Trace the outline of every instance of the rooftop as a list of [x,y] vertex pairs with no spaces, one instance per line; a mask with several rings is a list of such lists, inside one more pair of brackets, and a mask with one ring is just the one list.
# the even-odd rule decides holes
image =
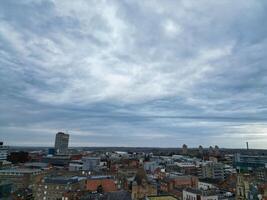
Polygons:
[[6,173],[38,173],[43,171],[39,169],[20,168],[10,168],[8,169],[4,169],[0,170],[0,172],[1,174]]
[[100,175],[98,176],[92,176],[87,179],[89,179],[93,180],[102,179],[113,179],[113,176],[104,175]]
[[150,196],[146,198],[148,198],[148,200],[176,200],[178,199],[172,196]]
[[86,178],[80,177],[76,177],[78,176],[72,177],[62,177],[58,176],[60,177],[48,177],[44,179],[45,184],[46,183],[57,184],[71,184],[76,183]]
[[219,192],[216,190],[205,190],[205,191],[203,190],[191,188],[187,188],[185,189],[184,190],[184,191],[189,192],[194,194],[198,194],[204,196],[211,196],[218,195]]

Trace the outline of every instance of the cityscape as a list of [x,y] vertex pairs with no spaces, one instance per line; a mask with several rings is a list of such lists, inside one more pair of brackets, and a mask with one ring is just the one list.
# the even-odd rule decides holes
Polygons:
[[0,0],[0,200],[267,200],[267,0]]
[[206,148],[202,147],[189,148],[186,144],[178,148],[114,148],[69,148],[69,140],[71,140],[71,134],[59,132],[55,136],[55,144],[53,148],[22,147],[12,148],[0,143],[0,194],[2,199],[30,200],[34,199],[51,200],[85,200],[89,199],[102,200],[159,200],[235,200],[244,200],[267,199],[267,150],[257,150],[249,149],[249,144],[246,142],[247,148],[239,149],[220,149],[217,145]]

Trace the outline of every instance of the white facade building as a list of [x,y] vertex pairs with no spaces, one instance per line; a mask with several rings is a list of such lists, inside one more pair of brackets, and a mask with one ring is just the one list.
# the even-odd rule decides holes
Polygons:
[[211,191],[205,191],[197,189],[189,188],[183,190],[183,200],[217,200],[219,199],[218,194],[215,193],[217,192]]
[[82,160],[83,166],[83,170],[88,170],[90,171],[97,170],[100,165],[100,158],[98,157],[83,157]]

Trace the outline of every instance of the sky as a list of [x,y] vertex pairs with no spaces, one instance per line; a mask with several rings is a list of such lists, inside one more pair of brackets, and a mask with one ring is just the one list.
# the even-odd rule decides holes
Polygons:
[[143,147],[181,147],[184,143],[191,147],[216,145],[227,148],[245,148],[247,140],[251,148],[267,148],[267,0],[222,0],[218,1],[208,0],[159,0],[155,1],[129,0],[22,0],[2,0],[0,4],[0,138],[6,145],[33,146],[53,146],[56,132],[61,131],[70,133],[70,146],[120,146]]

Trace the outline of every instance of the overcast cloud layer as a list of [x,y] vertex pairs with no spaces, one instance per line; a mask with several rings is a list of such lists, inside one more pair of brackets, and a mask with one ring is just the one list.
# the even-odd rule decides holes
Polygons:
[[0,6],[0,139],[9,145],[53,146],[55,133],[59,131],[68,131],[71,135],[71,146],[144,146],[177,147],[185,143],[189,146],[207,146],[216,144],[222,147],[245,147],[245,142],[249,141],[251,148],[267,148],[267,0],[250,1],[236,0],[208,1],[204,0],[164,1],[130,1],[46,0],[2,0]]

